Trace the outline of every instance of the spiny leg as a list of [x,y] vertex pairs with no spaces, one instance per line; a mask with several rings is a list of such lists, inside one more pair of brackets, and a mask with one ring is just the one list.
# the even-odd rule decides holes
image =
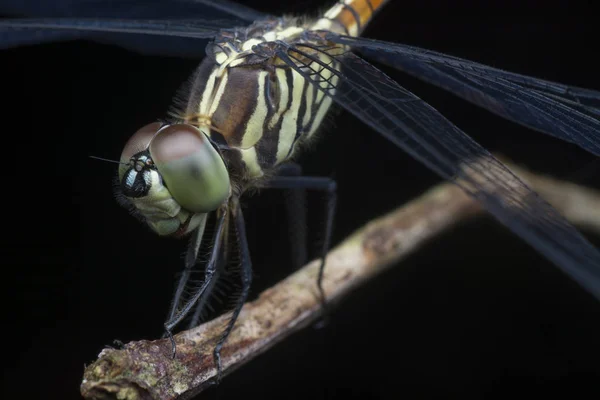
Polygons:
[[326,299],[322,284],[327,252],[330,246],[333,227],[333,223],[337,201],[337,184],[333,179],[325,177],[295,177],[275,176],[267,183],[267,187],[287,189],[299,188],[322,191],[326,193],[325,216],[324,237],[321,252],[321,262],[318,275],[317,282],[320,298],[323,309],[325,315],[327,315],[326,303]]
[[230,334],[248,296],[250,287],[252,282],[252,268],[245,228],[245,224],[238,198],[232,200],[232,210],[235,232],[235,242],[239,250],[241,267],[240,272],[241,276],[242,290],[237,300],[231,317],[223,333],[219,339],[213,353],[217,370],[215,379],[217,384],[221,378],[222,368],[220,352],[225,342]]
[[196,308],[188,325],[188,329],[191,329],[199,325],[200,321],[207,306],[214,289],[220,280],[222,275],[225,271],[228,261],[228,244],[229,240],[228,236],[229,228],[229,217],[225,221],[225,227],[223,228],[222,243],[219,256],[217,254],[217,264],[212,282],[205,292],[203,296],[200,297],[197,303]]
[[[308,261],[307,251],[308,247],[307,242],[306,196],[305,188],[292,188],[285,191],[286,203],[285,201],[286,212],[286,216],[288,223],[288,228],[290,239],[293,268],[298,269],[304,265]],[[302,175],[302,167],[296,163],[287,163],[280,166],[277,172],[278,176],[299,177]],[[270,188],[268,182],[265,187]]]
[[226,268],[229,262],[229,226],[230,218],[227,218],[225,222],[225,226],[223,230],[222,244],[218,258],[217,265],[214,276],[212,280],[212,285],[208,288],[203,296],[199,300],[194,313],[189,323],[188,328],[189,329],[193,328],[199,325],[205,309],[208,305],[208,301],[218,283],[219,283],[223,275],[227,275]]
[[216,268],[213,277],[209,286],[206,290],[204,294],[199,298],[193,315],[188,325],[188,329],[196,328],[200,323],[204,311],[208,305],[208,301],[213,292],[213,290],[219,281],[224,270],[226,264],[223,259],[223,251],[221,256],[219,256]]
[[200,298],[206,293],[208,288],[212,287],[212,283],[218,263],[222,241],[222,236],[224,224],[227,216],[227,206],[221,206],[217,212],[218,216],[216,231],[214,235],[211,255],[205,269],[204,280],[201,286],[175,315],[167,320],[164,325],[165,331],[165,335],[170,339],[172,346],[173,359],[176,353],[176,344],[172,332],[173,328],[185,318]]
[[184,262],[184,269],[179,279],[178,283],[167,319],[168,321],[173,319],[179,307],[184,289],[190,277],[193,267],[197,264],[198,254],[206,226],[207,216],[205,214],[200,223],[199,227],[195,230],[187,250]]
[[325,188],[326,192],[325,215],[326,221],[325,226],[325,230],[321,252],[321,263],[318,278],[318,284],[323,304],[325,301],[325,296],[322,285],[323,276],[325,267],[326,257],[331,245],[331,235],[332,237],[334,219],[337,203],[337,185],[335,181],[328,178],[329,182]]

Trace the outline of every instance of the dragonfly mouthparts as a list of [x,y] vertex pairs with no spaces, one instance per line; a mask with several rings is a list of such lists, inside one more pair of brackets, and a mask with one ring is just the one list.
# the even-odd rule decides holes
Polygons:
[[188,227],[192,218],[193,214],[190,214],[187,218],[180,226],[171,236],[172,236],[178,239],[183,237],[188,233],[187,230]]

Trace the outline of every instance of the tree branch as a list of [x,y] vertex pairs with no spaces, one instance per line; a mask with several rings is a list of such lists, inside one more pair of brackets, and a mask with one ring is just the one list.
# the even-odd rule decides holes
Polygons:
[[[81,388],[82,395],[87,399],[185,399],[194,396],[211,384],[216,371],[213,362],[212,352],[216,341],[222,332],[229,315],[224,315],[200,326],[176,335],[177,355],[175,359],[171,359],[171,345],[167,339],[132,342],[125,345],[123,349],[104,348],[95,362],[86,368]],[[428,240],[457,223],[483,211],[479,205],[453,184],[439,184],[418,198],[386,215],[372,221],[349,237],[329,253],[323,285],[329,301],[334,304],[347,293],[416,250]],[[261,293],[258,299],[245,305],[232,333],[222,350],[223,374],[227,374],[290,335],[317,320],[320,314],[316,283],[319,262],[314,261],[279,283]],[[510,167],[572,222],[600,234],[600,192],[570,183],[540,176],[519,168]]]

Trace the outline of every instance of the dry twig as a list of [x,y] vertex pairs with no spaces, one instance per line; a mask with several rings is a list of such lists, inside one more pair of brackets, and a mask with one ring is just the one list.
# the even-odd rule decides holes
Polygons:
[[[87,367],[81,387],[82,395],[88,399],[179,399],[190,398],[208,386],[215,374],[212,353],[215,342],[221,333],[227,316],[222,316],[198,327],[176,335],[178,357],[171,359],[171,346],[167,339],[131,342],[122,349],[104,349],[97,361]],[[329,253],[323,285],[330,302],[336,302],[351,290],[419,248],[423,243],[456,223],[481,212],[477,203],[452,184],[440,184],[409,203],[361,228]],[[294,332],[312,323],[319,317],[320,311],[316,290],[317,262],[313,262],[259,295],[257,300],[246,304],[222,352],[224,375],[240,366]],[[529,184],[574,223],[600,233],[600,192],[570,183],[536,175],[513,167],[514,171],[524,178]]]

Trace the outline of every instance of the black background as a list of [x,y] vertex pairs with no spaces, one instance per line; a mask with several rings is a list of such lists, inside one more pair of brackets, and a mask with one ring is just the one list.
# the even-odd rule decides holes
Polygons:
[[[119,207],[112,194],[115,166],[86,158],[91,155],[117,159],[127,138],[139,127],[165,115],[175,92],[198,62],[174,57],[144,56],[112,46],[80,41],[23,48],[0,53],[2,104],[2,261],[4,301],[3,390],[15,393],[12,398],[78,399],[83,368],[111,341],[159,338],[185,242],[157,237]],[[489,217],[482,217],[447,232],[393,269],[350,295],[333,313],[325,329],[305,329],[226,378],[221,385],[202,394],[208,398],[280,398],[409,398],[460,397],[489,398],[517,394],[599,395],[600,304],[538,254]],[[467,1],[444,6],[434,1],[397,1],[387,5],[365,34],[369,37],[426,47],[513,71],[600,90],[599,65],[594,51],[599,30],[586,17],[591,10],[551,10],[534,2],[492,2],[477,9]],[[300,157],[307,174],[334,176],[339,183],[339,208],[334,236],[336,243],[365,222],[420,194],[440,179],[346,113],[339,114],[316,148]],[[384,68],[386,72],[433,105],[482,144],[538,171],[599,188],[600,167],[592,155],[570,145],[502,120],[441,91]],[[253,295],[291,273],[281,194],[266,192],[245,201],[247,226],[255,272]],[[248,3],[261,11],[299,13],[318,9],[320,2],[306,1],[291,3],[256,0]],[[310,232],[319,230],[319,208],[311,207]],[[599,247],[600,237],[585,233]],[[319,196],[310,196],[310,204],[319,204]]]

